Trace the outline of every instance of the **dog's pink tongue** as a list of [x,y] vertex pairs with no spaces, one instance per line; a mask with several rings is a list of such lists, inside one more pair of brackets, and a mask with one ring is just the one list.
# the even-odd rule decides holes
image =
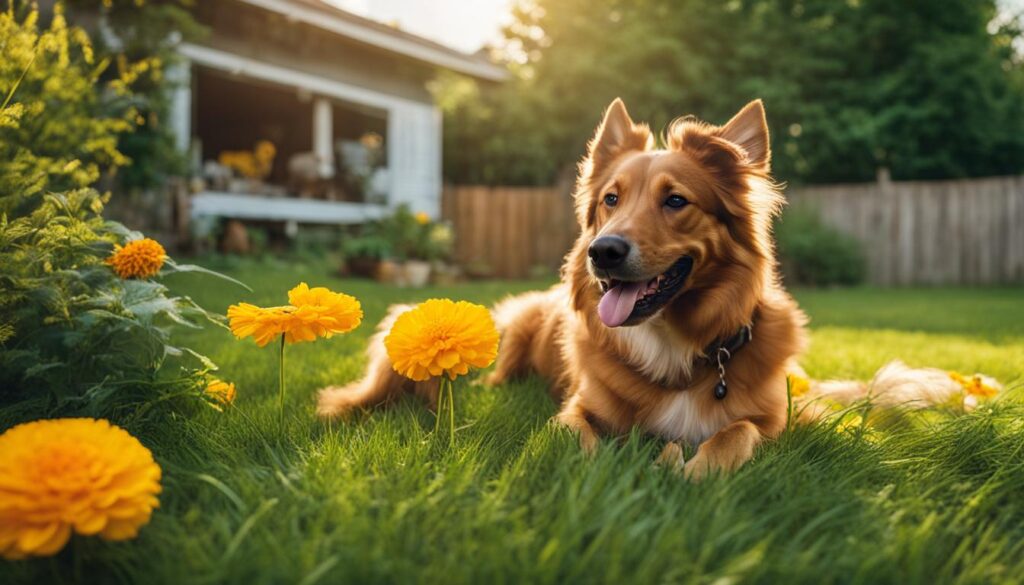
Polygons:
[[646,287],[644,283],[619,283],[605,292],[598,305],[598,313],[601,320],[607,327],[617,327],[626,321],[631,313],[637,301]]

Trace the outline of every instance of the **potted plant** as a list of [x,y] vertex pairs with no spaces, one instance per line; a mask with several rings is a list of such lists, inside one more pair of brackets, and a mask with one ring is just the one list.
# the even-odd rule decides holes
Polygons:
[[448,258],[451,254],[453,237],[450,227],[444,223],[432,221],[427,214],[421,212],[415,214],[405,205],[399,205],[392,214],[365,225],[360,236],[349,239],[342,245],[350,273],[361,275],[375,275],[379,280],[403,286],[423,287],[429,282],[434,264]]
[[371,231],[358,236],[349,238],[343,241],[342,250],[345,260],[346,271],[351,275],[368,278],[378,278],[381,264],[392,255],[392,245],[386,238]]
[[[445,223],[432,221],[426,213],[421,212],[410,216],[412,221],[407,217],[402,217],[401,222],[405,227],[403,243],[404,257],[404,269],[406,281],[410,286],[423,287],[429,282],[435,264],[445,260],[451,255],[453,239],[451,228]],[[410,213],[407,208],[401,208],[396,212],[396,216]]]

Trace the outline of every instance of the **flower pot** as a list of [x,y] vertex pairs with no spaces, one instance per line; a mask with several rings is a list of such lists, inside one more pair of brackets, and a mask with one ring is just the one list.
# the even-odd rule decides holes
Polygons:
[[419,288],[426,286],[429,282],[432,267],[430,262],[419,260],[409,260],[404,263],[403,268],[406,284],[409,286]]
[[384,260],[379,262],[376,272],[374,276],[378,282],[400,286],[405,286],[405,272],[403,266],[390,260]]
[[347,272],[353,276],[367,278],[373,278],[377,275],[381,261],[376,258],[364,256],[354,257],[346,259]]

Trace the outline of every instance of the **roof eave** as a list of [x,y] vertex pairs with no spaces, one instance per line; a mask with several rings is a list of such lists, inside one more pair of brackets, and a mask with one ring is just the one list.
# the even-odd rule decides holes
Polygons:
[[502,67],[465,55],[460,54],[453,50],[446,50],[364,26],[288,0],[239,0],[245,3],[285,16],[289,20],[310,25],[356,41],[466,75],[489,81],[503,81],[509,78],[509,72]]

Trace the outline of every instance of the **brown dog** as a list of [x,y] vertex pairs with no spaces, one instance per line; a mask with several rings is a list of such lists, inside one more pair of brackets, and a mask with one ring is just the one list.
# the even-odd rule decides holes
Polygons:
[[[665,148],[656,148],[648,126],[632,122],[621,100],[609,106],[581,166],[574,200],[582,232],[564,264],[562,282],[545,292],[528,293],[501,302],[493,312],[504,337],[491,384],[534,371],[551,381],[553,393],[563,401],[557,420],[578,432],[583,449],[594,450],[600,434],[623,435],[636,426],[669,441],[658,460],[682,467],[681,441],[700,447],[684,468],[688,477],[699,478],[711,470],[732,470],[750,459],[759,442],[776,437],[785,427],[787,414],[786,372],[804,345],[806,318],[778,281],[770,226],[784,200],[769,175],[769,136],[761,101],[751,102],[722,127],[682,118],[667,128]],[[368,376],[348,387],[323,389],[318,412],[325,416],[342,416],[352,409],[384,402],[405,390],[414,391],[436,404],[436,384],[413,384],[392,373],[379,334],[372,343]],[[393,309],[383,330],[402,309]]]

